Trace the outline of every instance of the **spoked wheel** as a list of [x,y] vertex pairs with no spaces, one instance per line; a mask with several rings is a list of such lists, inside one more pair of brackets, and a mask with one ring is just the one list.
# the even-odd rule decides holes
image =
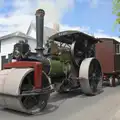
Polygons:
[[93,92],[93,93],[97,92],[97,86],[101,77],[102,73],[101,75],[101,69],[99,64],[97,60],[92,60],[90,65],[89,68],[89,74],[88,78],[89,76],[89,81],[90,87]]
[[[22,96],[21,99],[21,104],[28,114],[35,114],[40,112],[44,110],[44,109],[47,105],[48,100],[50,95],[50,93],[44,93],[42,94],[36,95],[32,95]],[[33,81],[34,77],[33,78],[34,73],[32,72],[28,74],[24,80],[22,84],[21,91],[21,93],[24,93],[25,91],[29,91],[33,89],[33,83],[34,85]],[[45,81],[41,83],[45,83],[48,79],[48,78],[44,72],[42,74],[42,80]],[[46,86],[44,85],[43,85],[44,87]]]
[[22,100],[23,107],[27,110],[28,114],[35,114],[40,112],[44,110],[47,105],[48,100],[49,96],[50,95],[46,94],[44,95],[40,95],[30,96],[26,96],[22,97],[21,102]]
[[101,92],[102,86],[102,73],[100,64],[98,60],[94,58],[87,58],[83,60],[80,67],[79,71],[80,85],[83,92],[87,95],[96,95],[100,90]]

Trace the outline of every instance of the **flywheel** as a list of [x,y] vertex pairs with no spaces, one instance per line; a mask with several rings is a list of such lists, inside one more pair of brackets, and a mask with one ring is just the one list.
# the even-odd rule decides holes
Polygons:
[[95,95],[102,90],[102,71],[101,66],[98,60],[94,58],[87,58],[83,60],[80,66],[79,72],[80,84],[82,90],[84,94],[89,95]]

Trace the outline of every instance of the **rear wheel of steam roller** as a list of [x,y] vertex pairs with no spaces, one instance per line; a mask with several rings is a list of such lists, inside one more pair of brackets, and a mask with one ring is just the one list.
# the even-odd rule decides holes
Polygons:
[[[27,110],[29,114],[34,114],[38,113],[42,111],[46,108],[47,104],[50,94],[48,93],[45,94],[36,95],[32,95],[26,96],[21,97],[21,102],[23,107]],[[22,84],[21,89],[21,93],[25,91],[29,91],[32,90],[33,86],[33,81],[34,77],[33,76],[33,72],[31,72],[31,73],[27,75]],[[48,79],[47,75],[43,72],[42,73],[42,81],[43,87],[47,87],[45,86],[48,85]]]
[[89,95],[95,95],[99,93],[100,91],[101,93],[102,87],[102,72],[100,64],[98,60],[94,58],[87,58],[83,60],[80,66],[79,72],[80,84],[82,90],[84,94]]

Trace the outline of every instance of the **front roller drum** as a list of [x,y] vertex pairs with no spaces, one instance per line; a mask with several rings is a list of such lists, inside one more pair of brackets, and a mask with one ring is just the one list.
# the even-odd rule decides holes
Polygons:
[[95,95],[101,92],[102,90],[102,81],[103,83],[102,78],[102,73],[101,66],[98,60],[94,58],[87,58],[83,60],[80,66],[79,72],[80,84],[82,90],[84,94],[89,95]]
[[[7,69],[0,71],[0,105],[4,107],[5,108],[12,109],[18,111],[24,112],[30,114],[35,114],[41,111],[46,107],[48,99],[50,94],[49,93],[41,94],[35,94],[31,93],[27,95],[25,93],[26,91],[30,91],[33,90],[34,84],[34,69],[32,68],[15,68],[13,69]],[[43,72],[42,77],[43,80],[46,81],[49,79],[47,75]]]

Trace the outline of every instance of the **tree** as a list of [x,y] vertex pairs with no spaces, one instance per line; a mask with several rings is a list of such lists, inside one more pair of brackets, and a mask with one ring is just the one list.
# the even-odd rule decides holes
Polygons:
[[116,18],[115,22],[114,27],[119,24],[120,24],[120,0],[113,0],[113,4],[112,11],[114,15],[116,15],[117,18]]

